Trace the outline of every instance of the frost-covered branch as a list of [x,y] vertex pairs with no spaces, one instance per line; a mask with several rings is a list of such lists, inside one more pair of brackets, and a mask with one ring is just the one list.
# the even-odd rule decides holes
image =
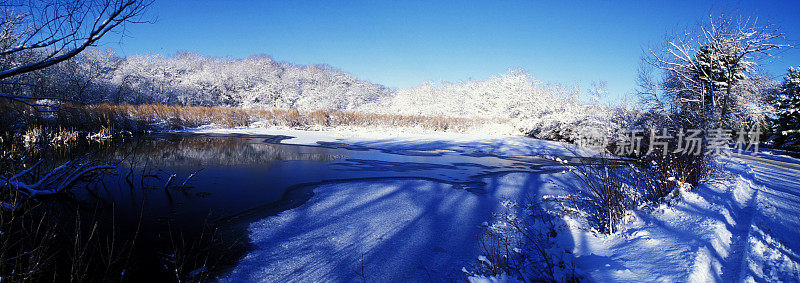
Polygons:
[[758,62],[765,57],[771,57],[773,51],[791,46],[785,43],[785,35],[772,25],[758,25],[756,20],[734,18],[727,15],[716,17],[710,17],[707,23],[696,28],[678,32],[667,38],[661,48],[649,48],[642,61],[663,72],[660,82],[649,81],[649,77],[640,77],[640,95],[655,109],[669,108],[668,112],[679,113],[698,125],[714,127],[731,127],[735,124],[752,124],[763,119],[763,113],[749,111],[758,108],[746,106],[755,103],[763,103],[766,90],[757,86],[768,86],[761,82],[762,78],[757,69]]
[[[42,161],[37,162],[36,164],[9,178],[0,177],[0,188],[7,190],[16,190],[29,197],[34,198],[50,195],[65,193],[69,191],[77,182],[86,177],[92,176],[105,170],[114,169],[115,167],[110,165],[102,164],[97,160],[86,161],[82,159],[74,159],[63,164],[53,169],[49,172],[40,177],[33,176],[33,171]],[[28,183],[22,180],[26,175],[30,175]]]
[[[21,0],[5,3],[3,18],[0,36],[0,59],[15,61],[0,71],[0,80],[21,74],[45,68],[72,58],[87,48],[93,45],[110,31],[127,22],[135,22],[152,2],[141,0],[68,1],[48,0]],[[40,51],[46,56],[29,61],[10,60],[20,58],[19,53],[36,50]],[[91,22],[87,20],[93,18]]]

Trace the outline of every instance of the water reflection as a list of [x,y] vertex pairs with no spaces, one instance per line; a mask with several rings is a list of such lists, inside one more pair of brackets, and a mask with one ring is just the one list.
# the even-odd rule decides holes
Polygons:
[[[175,258],[176,235],[180,235],[181,243],[193,243],[204,236],[209,226],[219,232],[217,245],[206,251],[219,259],[218,267],[234,264],[247,248],[246,226],[251,220],[263,218],[300,205],[310,198],[315,186],[327,183],[371,179],[404,178],[423,179],[452,184],[456,187],[480,194],[484,185],[481,179],[487,175],[521,171],[539,173],[553,171],[558,164],[544,159],[531,160],[449,151],[395,151],[374,149],[337,143],[321,143],[317,146],[304,146],[281,144],[286,136],[241,136],[174,134],[156,134],[133,141],[86,150],[105,162],[119,165],[117,169],[104,175],[100,181],[76,191],[76,197],[84,211],[112,223],[105,233],[134,236],[140,248],[133,259],[138,263],[132,279],[167,276],[171,272],[165,263]],[[75,157],[74,150],[61,158]]]

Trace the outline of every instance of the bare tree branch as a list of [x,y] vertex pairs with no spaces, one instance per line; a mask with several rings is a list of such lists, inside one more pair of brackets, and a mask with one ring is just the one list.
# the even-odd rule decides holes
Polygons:
[[718,17],[710,16],[708,22],[693,29],[677,32],[667,37],[661,48],[651,48],[646,51],[642,61],[663,72],[664,78],[656,84],[648,77],[640,76],[639,96],[655,108],[664,108],[677,103],[678,107],[670,111],[684,115],[695,115],[688,120],[708,126],[717,126],[743,120],[752,119],[740,104],[759,103],[758,95],[750,93],[762,91],[747,85],[759,83],[750,82],[761,75],[757,73],[758,62],[764,58],[771,57],[775,50],[791,47],[786,41],[784,34],[777,28],[771,25],[757,25],[757,19],[744,19],[731,17],[724,14]]
[[[4,9],[0,37],[0,61],[8,61],[11,57],[26,51],[44,51],[46,55],[42,58],[20,64],[16,62],[0,67],[0,80],[48,67],[73,57],[94,44],[110,31],[125,23],[137,22],[152,2],[145,0],[105,0],[93,1],[75,0],[69,1],[47,0],[19,0],[6,2],[0,9]],[[89,18],[93,19],[87,24]]]

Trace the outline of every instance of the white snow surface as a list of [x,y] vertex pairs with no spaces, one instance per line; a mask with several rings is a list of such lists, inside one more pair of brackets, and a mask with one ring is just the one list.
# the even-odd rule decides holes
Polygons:
[[728,158],[719,161],[728,176],[725,180],[681,192],[681,200],[671,206],[665,204],[635,212],[623,232],[610,235],[600,235],[588,232],[573,220],[566,219],[572,237],[560,237],[562,247],[571,247],[577,263],[591,281],[682,282],[757,282],[770,281],[795,282],[800,280],[800,241],[797,230],[800,226],[800,171],[756,161]]
[[[480,135],[472,134],[440,132],[413,132],[399,131],[394,129],[338,128],[334,131],[311,131],[280,127],[273,127],[267,128],[258,126],[231,128],[221,128],[213,125],[184,130],[183,132],[215,134],[277,135],[293,137],[281,142],[286,144],[309,145],[315,145],[319,142],[336,142],[389,150],[456,150],[469,151],[499,155],[573,155],[570,150],[576,150],[574,146],[558,142],[533,139],[522,136],[497,133],[484,133]],[[579,154],[590,154],[591,151],[578,150]]]
[[[477,243],[483,224],[499,209],[503,200],[520,200],[567,193],[577,189],[579,183],[570,173],[538,174],[524,172],[485,177],[486,194],[475,194],[448,184],[427,180],[393,180],[332,183],[316,187],[312,198],[301,206],[252,223],[249,228],[250,238],[254,247],[222,281],[253,281],[270,282],[301,281],[447,281],[506,282],[510,277],[468,277],[461,269],[475,265],[481,255]],[[563,217],[557,240],[559,246],[572,253],[574,263],[588,281],[685,282],[723,281],[727,282],[796,281],[800,280],[800,238],[797,233],[800,222],[800,171],[755,159],[732,158],[719,160],[729,178],[683,191],[681,199],[672,205],[665,204],[632,212],[622,232],[606,235],[592,232],[575,219]],[[503,155],[572,154],[562,144],[514,136],[480,137],[460,134],[406,135],[388,132],[312,132],[284,129],[230,129],[200,128],[192,132],[286,135],[296,137],[282,142],[297,144],[314,144],[318,141],[336,142],[394,150],[455,150]]]

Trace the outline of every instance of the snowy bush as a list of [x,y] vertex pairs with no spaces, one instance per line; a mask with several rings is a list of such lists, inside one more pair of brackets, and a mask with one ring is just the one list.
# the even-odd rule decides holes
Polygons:
[[642,182],[640,171],[632,166],[609,160],[610,156],[601,156],[601,158],[583,161],[577,164],[572,164],[570,170],[579,181],[579,189],[577,194],[564,199],[562,204],[568,211],[575,212],[586,218],[590,226],[602,233],[612,233],[616,232],[626,212],[641,203],[643,192],[648,190],[647,185]]
[[557,245],[555,241],[558,232],[553,221],[553,216],[547,213],[536,203],[519,204],[511,201],[502,201],[503,210],[496,214],[490,222],[485,223],[486,227],[479,243],[482,254],[477,260],[475,273],[464,270],[470,278],[514,278],[525,282],[538,281],[557,282],[573,282],[582,279],[581,275],[572,262],[570,255]]
[[[565,211],[585,219],[590,227],[602,233],[614,233],[620,229],[620,225],[629,211],[648,205],[669,202],[680,197],[680,189],[692,189],[700,184],[715,181],[719,175],[712,155],[703,151],[695,153],[680,153],[656,148],[652,151],[634,153],[626,156],[634,158],[620,159],[605,153],[592,158],[582,158],[577,162],[562,161],[579,181],[577,193],[564,197],[553,197]],[[647,137],[643,138],[644,148],[648,148]],[[675,148],[674,142],[670,145]],[[612,148],[617,145],[612,143]]]
[[427,83],[417,87],[399,90],[393,98],[390,111],[407,114],[430,116],[498,118],[509,119],[521,132],[534,137],[555,140],[575,140],[579,135],[578,130],[590,128],[604,130],[617,127],[614,122],[611,108],[598,104],[583,103],[579,100],[577,87],[543,83],[536,80],[529,74],[520,69],[513,69],[506,73],[481,81]]

